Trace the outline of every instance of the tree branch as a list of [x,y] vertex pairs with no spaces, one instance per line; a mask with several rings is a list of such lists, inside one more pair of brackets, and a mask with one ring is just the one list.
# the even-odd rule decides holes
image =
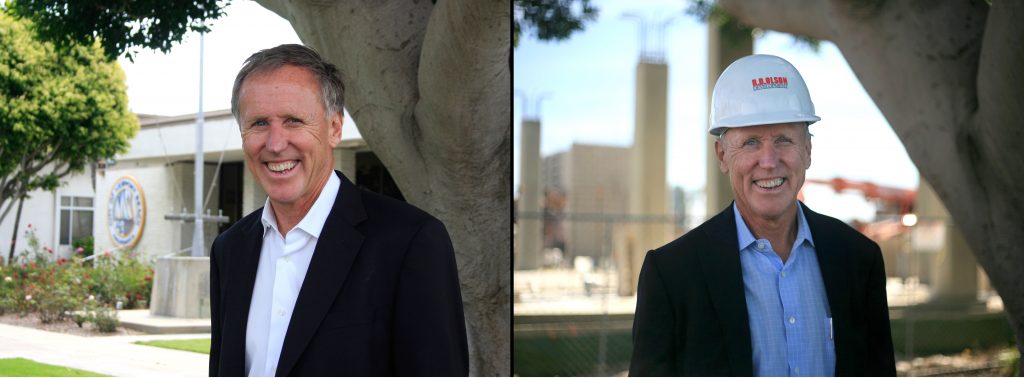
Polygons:
[[821,40],[832,40],[838,33],[831,19],[833,10],[830,6],[828,1],[812,0],[749,1],[743,0],[720,0],[717,5],[741,22],[748,25],[798,35],[806,36]]
[[[8,202],[5,198],[6,206],[1,214],[0,212],[0,223],[2,223],[3,222],[10,211],[14,203],[17,202],[17,199],[12,197],[11,199],[10,197]],[[0,206],[3,206],[3,203],[0,203]]]
[[1024,15],[1024,3],[1017,1],[999,1],[992,4],[985,29],[978,72],[978,115],[973,133],[979,142],[978,150],[984,158],[983,168],[991,171],[991,176],[1005,186],[1012,193],[1024,193],[1024,182],[1018,179],[1020,172],[1024,171],[1024,152],[1018,142],[1024,138],[1024,129],[1020,125],[1024,117],[1024,107],[1018,94],[1024,86],[1024,49],[1020,48],[1024,43],[1024,25],[1019,21]]
[[[442,146],[449,153],[438,155],[460,162],[488,160],[479,157],[489,155],[502,144],[510,129],[510,71],[507,62],[510,52],[510,5],[508,0],[488,0],[484,1],[442,1],[436,6],[426,30],[419,68],[420,99],[416,106],[416,118],[423,126],[425,143]],[[465,138],[474,141],[470,149],[466,148]],[[463,146],[460,152],[454,146]],[[451,138],[452,134],[462,138]]]
[[[54,166],[52,173],[57,179],[64,177],[69,174],[72,170],[71,165],[66,162],[62,162],[64,163]],[[56,173],[61,170],[61,166],[63,166],[63,171]]]

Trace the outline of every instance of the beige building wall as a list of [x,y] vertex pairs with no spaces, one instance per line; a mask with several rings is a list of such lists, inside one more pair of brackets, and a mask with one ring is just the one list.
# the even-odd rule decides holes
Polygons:
[[[60,197],[65,196],[96,198],[89,168],[86,168],[84,174],[67,176],[62,180],[62,184],[53,192],[38,190],[31,192],[23,204],[21,217],[17,229],[17,240],[13,250],[15,259],[22,252],[29,249],[28,240],[26,236],[28,225],[32,225],[40,244],[55,249],[53,258],[70,257],[72,252],[70,246],[61,246],[59,237],[60,223]],[[8,214],[0,225],[0,240],[5,240],[0,245],[0,253],[5,264],[11,251],[11,239],[15,234],[15,221],[18,205],[15,201]],[[94,228],[99,227],[94,221]]]
[[116,165],[100,170],[97,174],[97,194],[95,199],[94,228],[95,252],[98,254],[107,251],[116,252],[117,249],[110,236],[107,209],[113,183],[121,177],[130,176],[139,184],[145,203],[145,218],[139,240],[134,249],[143,255],[154,259],[159,256],[175,252],[180,248],[180,229],[175,222],[164,220],[164,215],[172,209],[177,207],[177,211],[181,211],[175,190],[174,179],[171,174],[175,167],[166,165],[162,160],[146,159],[131,161],[119,161]]
[[[630,152],[629,148],[580,144],[574,144],[564,157],[563,169],[567,194],[566,212],[572,214],[628,214],[629,204],[628,162]],[[564,223],[566,230],[566,257],[570,259],[576,256],[589,256],[601,261],[611,256],[612,233],[616,227],[623,227],[622,223],[607,224],[597,221],[570,220]]]

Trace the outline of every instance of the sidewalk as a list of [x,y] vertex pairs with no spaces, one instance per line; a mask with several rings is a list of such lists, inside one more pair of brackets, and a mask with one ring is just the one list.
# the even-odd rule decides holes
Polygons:
[[208,338],[209,334],[141,335],[127,336],[100,336],[86,337],[43,331],[31,328],[0,324],[0,358],[9,358],[20,357],[44,363],[76,368],[113,376],[208,376],[208,355],[198,353],[132,344],[133,341],[147,340],[193,338]]

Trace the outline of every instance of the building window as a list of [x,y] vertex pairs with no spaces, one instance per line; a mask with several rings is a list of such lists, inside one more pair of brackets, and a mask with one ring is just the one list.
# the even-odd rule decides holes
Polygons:
[[71,245],[74,240],[93,235],[93,199],[89,197],[62,196],[60,210],[60,245]]
[[356,177],[355,184],[362,188],[391,197],[398,200],[405,201],[404,197],[387,169],[372,151],[356,152]]

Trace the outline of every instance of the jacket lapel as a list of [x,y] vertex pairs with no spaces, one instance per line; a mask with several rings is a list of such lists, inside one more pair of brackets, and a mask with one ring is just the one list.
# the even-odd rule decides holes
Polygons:
[[[223,345],[232,346],[225,350],[232,356],[226,356],[221,360],[239,362],[238,366],[225,367],[224,371],[228,372],[233,371],[239,375],[246,375],[247,373],[244,369],[247,322],[261,251],[264,230],[259,217],[255,217],[251,225],[248,225],[243,235],[244,239],[232,244],[242,246],[239,250],[233,251],[225,261],[238,261],[238,273],[227,276],[235,279],[231,282],[232,288],[229,292],[242,294],[225,298],[225,308],[231,310],[225,312],[226,316]],[[225,270],[229,271],[233,268],[229,267]],[[262,208],[256,211],[261,212]]]
[[836,332],[835,336],[836,354],[836,375],[843,374],[840,369],[848,365],[844,353],[847,349],[838,347],[846,336],[842,331],[851,329],[852,312],[851,291],[850,283],[855,281],[849,275],[852,267],[851,262],[847,261],[847,254],[843,245],[837,243],[836,238],[832,236],[833,232],[823,216],[810,210],[807,206],[801,203],[813,238],[820,271],[825,286],[830,312]]
[[725,343],[733,375],[753,376],[752,359],[752,351],[747,310],[734,213],[731,205],[710,220],[706,232],[708,238],[706,251],[701,251],[699,255],[711,300],[722,326],[726,338]]
[[814,241],[819,267],[825,286],[829,304],[832,315],[846,313],[849,301],[848,297],[850,293],[846,284],[850,281],[846,276],[849,271],[843,267],[849,267],[848,263],[843,260],[843,246],[837,244],[834,237],[829,237],[828,227],[823,221],[823,217],[812,211],[805,205],[801,203]]
[[364,237],[355,226],[366,218],[359,189],[344,176],[337,172],[342,184],[315,248],[314,253],[299,293],[283,344],[276,374],[278,376],[288,376],[312,338],[337,296],[358,253]]

